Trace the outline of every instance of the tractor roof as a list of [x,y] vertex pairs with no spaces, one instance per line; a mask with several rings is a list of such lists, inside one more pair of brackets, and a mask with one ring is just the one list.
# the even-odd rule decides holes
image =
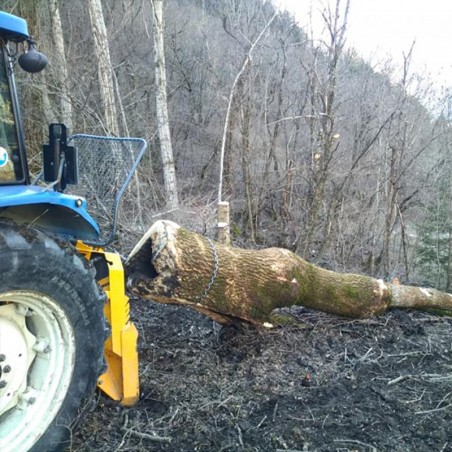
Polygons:
[[27,24],[25,20],[21,18],[5,12],[0,11],[0,38],[3,38],[5,40],[16,41],[23,41],[29,37]]

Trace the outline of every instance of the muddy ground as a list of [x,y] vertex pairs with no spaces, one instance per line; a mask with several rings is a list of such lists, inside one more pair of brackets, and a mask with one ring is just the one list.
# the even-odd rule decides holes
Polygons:
[[452,319],[419,312],[395,310],[377,318],[357,321],[302,309],[290,312],[298,323],[293,326],[262,331],[239,325],[225,328],[186,308],[160,305],[137,300],[132,302],[132,315],[140,333],[141,401],[134,407],[126,410],[99,394],[96,408],[88,414],[73,439],[73,451],[369,451],[452,451]]

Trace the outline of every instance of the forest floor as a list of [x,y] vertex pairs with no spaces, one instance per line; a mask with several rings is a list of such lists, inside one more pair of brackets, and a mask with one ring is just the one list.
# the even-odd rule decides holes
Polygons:
[[452,319],[411,311],[394,310],[376,318],[364,320],[352,320],[303,309],[289,311],[297,324],[269,330],[259,330],[243,325],[221,327],[205,317],[186,308],[136,300],[132,302],[132,317],[139,331],[141,399],[135,407],[125,409],[99,394],[96,407],[87,415],[73,439],[74,451],[318,451],[391,451],[452,452]]

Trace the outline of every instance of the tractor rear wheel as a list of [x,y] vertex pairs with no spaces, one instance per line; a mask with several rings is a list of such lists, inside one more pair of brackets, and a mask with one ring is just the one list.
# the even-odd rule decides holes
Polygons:
[[70,245],[60,246],[52,239],[33,229],[15,226],[10,223],[0,223],[0,451],[43,451],[60,450],[69,445],[71,431],[92,396],[99,376],[104,370],[103,350],[107,332],[103,313],[104,297],[99,290],[92,271],[82,259],[78,257]]

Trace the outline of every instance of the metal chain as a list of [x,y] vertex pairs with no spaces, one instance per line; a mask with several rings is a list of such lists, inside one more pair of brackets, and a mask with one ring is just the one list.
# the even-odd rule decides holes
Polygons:
[[200,301],[204,300],[211,289],[217,277],[219,269],[219,259],[218,252],[213,242],[210,238],[206,237],[205,237],[209,244],[212,250],[214,259],[214,267],[212,275],[210,280],[208,284],[204,290],[198,298],[199,302]]

